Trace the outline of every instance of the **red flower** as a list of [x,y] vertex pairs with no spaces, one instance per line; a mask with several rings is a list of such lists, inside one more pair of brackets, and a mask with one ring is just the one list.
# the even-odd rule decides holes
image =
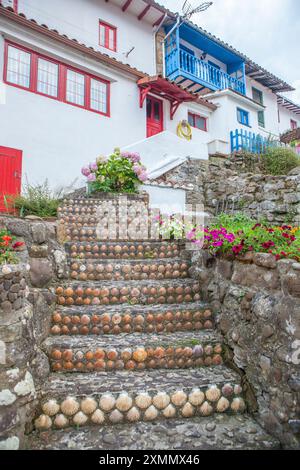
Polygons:
[[18,241],[20,242],[15,242],[12,246],[13,249],[15,249],[24,245],[24,242],[22,242]]
[[284,238],[289,239],[290,237],[290,235],[288,233],[284,232],[283,231],[282,235]]
[[3,236],[2,235],[2,240],[6,242],[8,242],[12,240],[12,237],[11,237],[7,235]]
[[262,226],[262,224],[258,223],[253,226],[255,227],[252,227],[252,230],[256,230],[255,229]]

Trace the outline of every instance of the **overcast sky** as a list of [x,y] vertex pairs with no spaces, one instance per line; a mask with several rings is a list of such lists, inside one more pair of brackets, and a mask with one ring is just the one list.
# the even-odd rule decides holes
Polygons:
[[[284,93],[286,96],[300,104],[300,0],[213,0],[213,4],[208,10],[193,17],[192,21],[229,44],[278,77],[283,79],[296,88],[295,92]],[[158,2],[173,11],[180,11],[185,0],[158,0]],[[201,4],[203,0],[188,0],[194,6]]]

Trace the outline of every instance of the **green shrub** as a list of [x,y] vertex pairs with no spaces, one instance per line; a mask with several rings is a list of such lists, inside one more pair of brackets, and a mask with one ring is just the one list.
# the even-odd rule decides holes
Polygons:
[[24,217],[28,215],[32,215],[40,217],[56,217],[57,213],[57,209],[61,200],[61,194],[51,191],[48,185],[47,179],[44,183],[34,186],[27,183],[25,187],[22,195],[14,196],[6,196],[5,199],[7,208],[10,209],[18,210],[21,217]]
[[261,155],[261,160],[262,166],[264,173],[274,175],[287,175],[291,170],[300,165],[300,159],[294,151],[290,149],[286,148],[269,148],[265,153]]

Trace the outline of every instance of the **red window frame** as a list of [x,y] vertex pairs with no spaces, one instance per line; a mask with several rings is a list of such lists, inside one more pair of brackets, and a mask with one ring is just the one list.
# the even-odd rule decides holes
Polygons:
[[[101,20],[99,20],[99,44],[100,46],[112,51],[115,52],[117,51],[117,27],[114,26]],[[109,31],[113,31],[114,42],[114,46],[113,48],[109,47]],[[105,29],[105,39],[104,44],[101,44],[101,37],[100,28],[102,25]]]
[[[193,122],[193,124],[189,124],[193,127],[201,131],[207,132],[207,122],[208,118],[199,114],[190,112],[188,112],[188,121],[189,123],[189,118],[192,118]],[[204,120],[205,124],[204,130],[196,126],[196,118],[200,118]]]
[[[54,100],[63,102],[69,105],[74,106],[105,116],[110,117],[110,82],[72,66],[67,65],[67,64],[22,46],[16,43],[5,41],[3,78],[3,81],[8,85],[28,91],[38,95],[44,96]],[[17,84],[12,83],[7,80],[8,54],[8,47],[10,46],[16,48],[30,54],[31,55],[30,76],[30,84],[28,88]],[[58,65],[58,93],[57,97],[40,92],[37,90],[38,78],[38,59],[43,59]],[[80,105],[67,101],[67,96],[66,92],[67,86],[67,71],[68,69],[81,74],[85,76],[85,88],[84,105]],[[91,78],[105,84],[107,88],[106,99],[107,108],[105,112],[98,111],[90,107],[90,103],[91,99],[90,95],[91,89]]]
[[297,129],[298,126],[297,121],[296,121],[292,119],[290,121],[291,129],[293,130]]

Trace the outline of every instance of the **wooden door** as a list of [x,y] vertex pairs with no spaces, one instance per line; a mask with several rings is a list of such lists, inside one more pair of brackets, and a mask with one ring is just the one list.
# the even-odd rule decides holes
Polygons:
[[163,102],[160,100],[151,96],[147,96],[147,137],[150,137],[159,133],[163,131]]
[[4,195],[15,195],[20,194],[21,188],[22,157],[22,151],[6,147],[0,147],[0,212],[4,212],[7,211],[4,201]]

